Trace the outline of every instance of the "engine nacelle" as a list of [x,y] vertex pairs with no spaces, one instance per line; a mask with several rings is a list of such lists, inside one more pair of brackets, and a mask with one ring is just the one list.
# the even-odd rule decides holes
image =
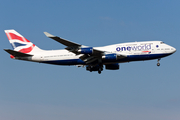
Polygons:
[[93,48],[91,47],[87,47],[89,48],[80,48],[78,51],[78,53],[83,54],[92,54],[93,52]]
[[105,65],[105,68],[111,70],[118,70],[119,68],[119,64],[117,63],[113,64],[109,64]]
[[103,58],[101,59],[106,60],[116,60],[117,59],[117,55],[115,54],[107,54],[101,57]]

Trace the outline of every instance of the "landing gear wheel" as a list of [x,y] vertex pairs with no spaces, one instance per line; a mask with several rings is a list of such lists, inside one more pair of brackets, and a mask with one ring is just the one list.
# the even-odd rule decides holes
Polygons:
[[160,66],[160,62],[159,64],[160,59],[158,59],[157,63],[158,61],[157,66]]
[[98,70],[98,73],[101,74],[102,69],[101,66]]
[[160,63],[157,63],[157,66],[160,66]]

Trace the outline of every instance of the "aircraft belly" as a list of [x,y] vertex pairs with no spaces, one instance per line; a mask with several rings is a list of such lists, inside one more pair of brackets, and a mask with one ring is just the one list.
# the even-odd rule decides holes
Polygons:
[[151,54],[137,55],[128,55],[126,56],[128,57],[117,60],[103,60],[104,65],[105,64],[114,63],[122,63],[126,62],[137,61],[148,60],[161,58],[165,57],[169,55],[172,55],[170,54],[166,54],[168,53],[164,54]]
[[43,61],[43,63],[51,64],[60,65],[72,65],[85,64],[85,62],[84,62],[80,59],[66,59],[62,60],[53,60],[47,61]]
[[129,55],[125,58],[118,61],[121,62],[126,62],[135,61],[148,60],[161,58],[165,57],[169,55],[172,55],[170,54],[164,53],[166,54],[152,54],[138,55]]
[[[117,63],[121,63],[126,62],[137,61],[148,60],[161,58],[167,56],[171,54],[167,54],[167,53],[165,54],[153,54],[137,55],[128,55],[126,56],[128,57],[117,60],[105,60],[101,61],[104,63],[102,64]],[[52,64],[59,65],[79,65],[77,64],[81,65],[85,65],[86,63],[80,59],[62,59],[64,60],[60,59],[62,60],[53,60],[43,61],[42,63]]]

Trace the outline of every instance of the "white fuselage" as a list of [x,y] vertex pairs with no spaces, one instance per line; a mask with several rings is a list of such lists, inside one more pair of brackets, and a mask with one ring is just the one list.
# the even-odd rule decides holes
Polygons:
[[[112,61],[104,61],[104,63],[108,64],[108,62],[111,63],[117,63],[134,61],[143,60],[157,59],[160,58],[167,56],[175,52],[176,50],[175,48],[166,44],[161,41],[147,41],[145,42],[133,42],[117,44],[101,47],[94,47],[95,49],[103,51],[106,51],[107,54],[114,53],[123,55],[128,56],[125,58],[120,60]],[[78,58],[83,55],[81,54],[77,55],[73,53],[66,50],[43,50],[35,53],[33,57],[27,60],[38,62],[48,63],[50,64],[69,65],[78,65],[82,64],[85,65],[85,63],[81,60]]]

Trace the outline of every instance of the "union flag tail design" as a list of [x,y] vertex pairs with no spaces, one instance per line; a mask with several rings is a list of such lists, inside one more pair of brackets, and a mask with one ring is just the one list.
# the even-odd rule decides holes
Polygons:
[[33,51],[36,52],[42,50],[40,49],[31,42],[24,37],[20,34],[14,30],[5,30],[5,32],[9,40],[9,41],[11,44],[15,52],[16,51],[24,53],[32,53]]

